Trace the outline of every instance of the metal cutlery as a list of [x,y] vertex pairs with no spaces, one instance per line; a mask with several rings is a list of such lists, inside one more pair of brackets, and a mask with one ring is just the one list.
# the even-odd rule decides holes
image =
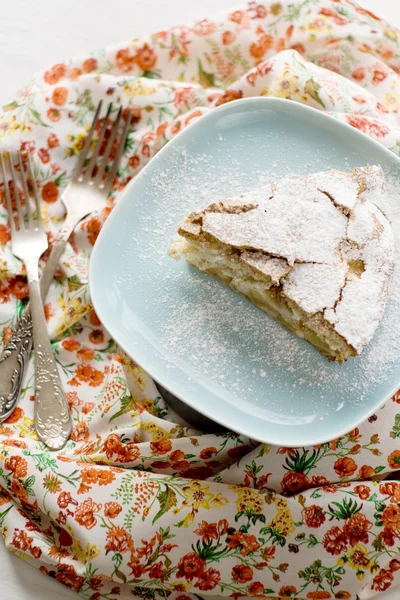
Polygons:
[[[119,165],[129,130],[131,118],[127,117],[121,133],[118,133],[122,117],[122,107],[113,110],[112,104],[109,105],[102,125],[100,119],[102,100],[98,105],[90,128],[69,184],[61,196],[67,212],[66,220],[53,247],[40,281],[40,289],[43,302],[44,301],[66,244],[76,225],[87,215],[104,207]],[[32,322],[30,305],[27,306],[16,324],[12,335],[0,356],[0,422],[6,419],[12,412],[17,404],[32,345]],[[112,148],[118,139],[118,146],[115,157],[111,159]],[[109,125],[111,114],[117,111],[116,119]],[[100,128],[99,136],[95,140],[95,131]],[[109,139],[104,139],[107,133]]]
[[[29,288],[35,363],[35,399],[34,412],[35,428],[40,439],[52,449],[58,449],[64,446],[72,430],[72,423],[67,402],[63,390],[50,340],[47,332],[45,315],[39,285],[39,259],[48,246],[47,236],[41,220],[39,199],[28,154],[28,174],[25,170],[21,154],[18,150],[17,155],[19,169],[23,187],[27,216],[23,215],[20,194],[18,188],[18,181],[11,154],[0,154],[0,160],[9,217],[12,250],[13,254],[23,261],[26,268]],[[8,159],[15,196],[18,217],[14,220],[11,201],[11,194],[6,171],[6,157]],[[32,211],[28,189],[28,176],[34,196],[36,212]]]

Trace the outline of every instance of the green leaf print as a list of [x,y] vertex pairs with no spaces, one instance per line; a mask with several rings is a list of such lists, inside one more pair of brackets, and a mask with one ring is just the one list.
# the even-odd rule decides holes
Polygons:
[[208,73],[204,70],[200,59],[199,58],[197,62],[198,64],[198,73],[199,83],[204,87],[211,87],[215,85],[215,75],[211,73]]
[[29,112],[30,121],[34,124],[40,125],[44,127],[49,127],[49,125],[45,124],[42,120],[39,113],[34,109],[30,107]]
[[3,525],[4,520],[9,511],[13,508],[13,506],[9,506],[7,509],[2,512],[0,512],[0,527],[4,526]]
[[363,505],[362,504],[358,505],[356,501],[352,499],[345,498],[342,503],[336,502],[332,502],[332,505],[336,507],[336,510],[330,505],[328,505],[329,510],[329,514],[334,518],[341,520],[345,520],[350,518],[360,511]]
[[321,88],[320,84],[316,82],[313,78],[310,78],[305,84],[304,88],[306,93],[317,102],[325,109],[326,108],[324,103],[322,100],[319,95],[319,91]]
[[160,509],[153,519],[152,523],[154,524],[157,520],[177,504],[177,498],[175,492],[167,485],[165,485],[165,490],[164,490],[158,494],[158,500],[160,505]]
[[121,409],[110,418],[110,422],[120,417],[125,414],[136,411],[136,403],[134,399],[130,396],[126,395],[121,398],[120,403],[121,401]]
[[[390,433],[390,437],[393,439],[400,438],[400,414],[397,414],[395,417],[394,424],[392,429]],[[399,146],[399,151],[400,149],[400,144]],[[400,152],[399,155],[400,157]]]

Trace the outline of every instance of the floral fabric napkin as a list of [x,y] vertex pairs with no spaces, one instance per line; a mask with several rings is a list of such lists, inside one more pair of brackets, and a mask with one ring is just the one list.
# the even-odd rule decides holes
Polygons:
[[[400,394],[395,395],[375,416],[342,438],[316,447],[289,449],[256,444],[234,433],[206,434],[191,429],[168,408],[150,377],[119,351],[92,310],[88,289],[88,260],[99,231],[122,190],[159,149],[189,123],[217,105],[239,98],[260,95],[287,98],[327,112],[361,130],[400,156],[400,33],[349,0],[275,0],[256,2],[230,12],[119,45],[54,66],[32,80],[0,115],[0,150],[29,149],[32,155],[51,244],[65,217],[61,199],[99,98],[122,104],[133,113],[135,122],[113,192],[104,210],[82,221],[71,237],[45,305],[48,323],[74,422],[71,440],[62,452],[50,453],[37,439],[33,427],[33,369],[30,365],[19,406],[0,428],[0,523],[7,548],[46,574],[90,599],[131,598],[185,600],[215,596],[352,600],[368,598],[400,583],[400,485],[394,474],[400,467]],[[0,186],[0,318],[3,343],[7,342],[11,328],[27,299],[27,284],[21,262],[12,256],[3,187]]]

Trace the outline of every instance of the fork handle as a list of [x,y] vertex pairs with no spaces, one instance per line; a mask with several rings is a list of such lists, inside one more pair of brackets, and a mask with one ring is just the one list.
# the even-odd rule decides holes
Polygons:
[[[32,346],[32,323],[30,302],[25,308],[15,326],[11,337],[0,356],[0,422],[4,421],[13,411],[18,401]],[[76,223],[67,217],[64,225],[53,247],[40,281],[40,287],[42,302],[46,298],[48,291],[67,241],[75,227]]]
[[64,446],[72,430],[72,422],[68,406],[59,375],[56,362],[47,329],[40,288],[37,262],[32,258],[26,262],[30,295],[35,365],[35,392],[34,415],[35,429],[39,438],[43,442],[52,450],[57,450]]

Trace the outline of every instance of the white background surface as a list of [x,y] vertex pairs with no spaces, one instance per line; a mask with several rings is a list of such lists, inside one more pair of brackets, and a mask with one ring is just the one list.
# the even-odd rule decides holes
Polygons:
[[[230,8],[236,4],[240,4],[241,0],[115,0],[109,2],[105,0],[0,0],[0,105],[10,100],[16,90],[27,82],[33,73],[71,56],[93,50],[109,43],[117,42],[198,18],[204,17],[213,12]],[[4,546],[0,541],[0,600],[58,600],[77,599],[76,595],[7,552]],[[400,0],[359,0],[361,5],[375,12],[400,28]],[[400,591],[394,591],[389,594],[379,595],[379,600],[400,600]]]

